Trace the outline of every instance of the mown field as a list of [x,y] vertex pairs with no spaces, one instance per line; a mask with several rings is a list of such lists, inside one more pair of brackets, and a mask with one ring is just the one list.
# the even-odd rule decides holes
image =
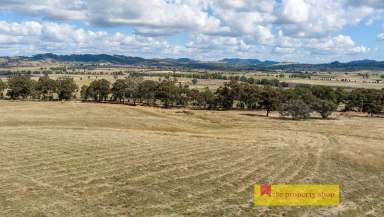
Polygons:
[[[43,216],[187,216],[378,216],[384,216],[384,119],[335,115],[334,120],[320,120],[294,121],[263,117],[264,113],[241,111],[189,111],[102,104],[86,104],[77,102],[57,103],[0,101],[0,216],[8,217]],[[254,208],[252,202],[252,188],[255,183],[307,183],[340,184],[342,189],[342,203],[337,207],[264,207]]]

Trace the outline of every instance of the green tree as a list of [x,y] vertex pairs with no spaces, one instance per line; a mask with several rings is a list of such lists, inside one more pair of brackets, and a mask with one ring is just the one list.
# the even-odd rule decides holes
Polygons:
[[31,82],[32,90],[30,95],[32,99],[40,99],[40,95],[42,95],[38,92],[40,91],[37,91],[37,86],[38,82],[36,80],[32,80],[31,78]]
[[314,102],[316,101],[316,97],[313,93],[312,91],[312,87],[309,85],[299,85],[299,86],[293,89],[293,99],[299,99],[303,101],[306,104],[311,107]]
[[354,89],[348,96],[346,102],[346,106],[345,110],[348,111],[352,111],[367,112],[371,115],[380,112],[380,107],[384,105],[384,96],[383,91],[371,89]]
[[189,85],[185,84],[182,84],[180,81],[176,89],[177,93],[176,94],[176,105],[181,106],[187,106],[189,102],[190,98],[189,98],[191,90],[189,89]]
[[198,103],[200,91],[197,89],[195,88],[188,91],[188,93],[187,98],[188,96],[188,101],[194,106],[199,106],[199,103]]
[[321,116],[323,119],[327,119],[332,113],[336,111],[337,107],[337,104],[330,100],[318,99],[317,102],[315,102],[313,107],[315,111],[319,112]]
[[90,92],[89,87],[88,85],[83,85],[81,88],[80,94],[82,102],[83,101],[87,101],[90,97],[89,90]]
[[236,100],[240,100],[241,95],[242,91],[242,87],[238,81],[236,80],[231,80],[230,82],[226,82],[223,87],[218,88],[216,91],[216,95],[217,105],[224,109],[230,109],[232,108],[235,101]]
[[36,89],[38,96],[44,100],[51,100],[53,99],[53,95],[57,90],[57,83],[55,80],[51,79],[47,76],[46,76],[39,78],[39,79],[36,85]]
[[383,105],[375,102],[370,102],[365,104],[364,103],[363,112],[367,112],[369,116],[373,117],[375,115],[373,114],[378,114],[382,112],[384,107]]
[[345,103],[346,99],[347,101],[348,93],[344,88],[339,87],[335,90],[336,100],[337,104],[344,103]]
[[216,107],[216,98],[214,93],[207,87],[202,91],[200,91],[197,97],[197,104],[201,107],[205,109],[208,108],[208,109],[212,109]]
[[161,101],[165,108],[166,107],[167,108],[174,105],[176,103],[178,95],[178,89],[176,85],[175,86],[175,81],[168,78],[166,78],[160,82],[157,91],[157,98]]
[[140,83],[139,83],[138,87],[137,96],[148,105],[150,104],[154,105],[156,101],[156,97],[159,84],[158,82],[150,80],[146,80]]
[[88,95],[96,101],[100,102],[103,101],[107,100],[111,90],[110,89],[110,83],[108,80],[104,79],[102,79],[98,80],[92,81],[89,87]]
[[326,100],[331,101],[335,103],[338,101],[338,97],[333,88],[326,86],[312,86],[312,94],[319,99],[324,100]]
[[129,77],[130,78],[116,80],[112,85],[111,93],[114,100],[119,100],[117,101],[123,102],[127,99],[128,100],[133,100],[134,104],[136,104],[136,100],[138,97],[138,89],[139,83],[143,81],[142,80],[141,78]]
[[240,100],[241,104],[244,104],[247,108],[248,109],[256,109],[258,106],[260,102],[260,98],[261,92],[260,88],[256,85],[250,84],[243,84],[241,89],[240,96]]
[[198,81],[198,79],[194,78],[192,80],[192,84],[195,85],[197,85]]
[[73,79],[74,78],[60,78],[56,81],[57,83],[57,92],[59,100],[70,100],[74,97],[74,93],[77,91],[78,87]]
[[303,100],[299,99],[295,99],[293,100],[289,100],[288,102],[284,103],[280,106],[280,111],[281,116],[287,117],[290,116],[293,120],[306,119],[310,117],[311,109]]
[[231,109],[233,106],[234,100],[234,96],[231,90],[228,86],[224,86],[217,89],[216,93],[216,97],[217,103],[221,108],[226,109]]
[[382,112],[383,111],[384,103],[384,92],[379,90],[364,90],[365,98],[364,102],[362,106],[362,112],[364,112],[368,113],[368,115],[372,117],[374,114],[378,114]]
[[112,96],[114,100],[119,101],[124,103],[125,99],[126,99],[126,95],[127,83],[125,79],[118,79],[112,84],[112,88],[111,90]]
[[279,105],[279,99],[280,93],[278,89],[269,86],[265,86],[260,95],[260,106],[261,108],[266,110],[266,116],[268,117],[271,111],[273,111],[277,109]]
[[15,99],[22,98],[24,99],[30,96],[32,96],[31,95],[33,91],[33,83],[30,77],[23,76],[19,76],[17,77],[13,77],[8,80],[8,85],[9,91],[8,89],[7,94],[11,99]]
[[135,105],[138,97],[139,99],[138,89],[140,84],[143,80],[142,78],[138,78],[130,77],[126,79],[125,78],[126,87],[124,92],[124,96],[128,99],[133,101],[133,102]]
[[3,94],[5,89],[7,88],[7,84],[1,79],[0,80],[0,98],[3,98]]
[[352,91],[351,92],[347,98],[345,108],[346,111],[362,111],[364,104],[367,101],[365,91],[364,89],[356,89]]

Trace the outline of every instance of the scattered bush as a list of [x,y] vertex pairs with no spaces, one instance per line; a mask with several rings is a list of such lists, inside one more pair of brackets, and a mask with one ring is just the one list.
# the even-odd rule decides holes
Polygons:
[[19,76],[17,77],[13,77],[8,80],[8,86],[9,90],[7,91],[7,95],[12,99],[24,99],[32,95],[33,90],[34,86],[33,82],[30,77],[23,76]]
[[61,78],[57,80],[57,93],[59,100],[70,100],[73,98],[75,98],[74,93],[76,90],[77,92],[78,87],[72,78]]
[[4,81],[0,79],[0,99],[3,98],[3,93],[7,86],[8,85],[4,82],[2,82]]
[[313,107],[315,111],[316,111],[320,114],[323,119],[327,119],[335,110],[336,112],[337,106],[334,102],[333,102],[330,100],[319,99],[321,100],[317,100],[317,102],[315,102]]
[[297,99],[299,100],[291,100],[286,103],[283,103],[280,108],[279,113],[280,111],[281,116],[286,117],[290,117],[294,120],[306,119],[310,117],[311,109],[303,100]]

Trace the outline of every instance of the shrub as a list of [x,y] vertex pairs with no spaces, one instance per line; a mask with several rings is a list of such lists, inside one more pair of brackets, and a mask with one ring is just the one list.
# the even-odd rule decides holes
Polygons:
[[57,80],[57,93],[60,100],[69,100],[73,98],[74,94],[74,93],[78,88],[78,87],[72,78],[62,78]]
[[6,83],[4,82],[0,79],[0,99],[3,98],[3,93],[6,88]]
[[320,113],[320,114],[323,119],[327,119],[335,110],[336,112],[337,106],[334,102],[333,102],[330,100],[326,100],[320,99],[315,102],[313,106],[314,110]]
[[195,77],[193,80],[192,78],[192,84],[195,85],[199,82],[198,81]]
[[283,103],[281,106],[279,111],[282,116],[286,117],[290,116],[294,120],[306,119],[310,117],[311,109],[303,100],[297,99],[293,99],[295,100],[290,100],[286,103]]
[[7,93],[7,95],[12,99],[25,98],[30,97],[33,91],[33,83],[30,77],[22,76],[19,77],[14,77],[10,78],[8,82],[9,90]]

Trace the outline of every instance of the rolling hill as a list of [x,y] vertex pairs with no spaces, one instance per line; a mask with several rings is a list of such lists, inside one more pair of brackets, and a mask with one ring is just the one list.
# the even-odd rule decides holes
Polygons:
[[26,61],[32,62],[37,61],[64,62],[90,64],[95,64],[106,63],[114,65],[145,66],[151,67],[186,68],[196,69],[217,70],[271,70],[298,71],[346,71],[369,70],[384,70],[384,61],[368,60],[360,60],[342,63],[342,62],[335,61],[330,63],[317,64],[285,63],[268,60],[263,61],[256,59],[251,59],[229,58],[216,61],[202,61],[185,58],[171,59],[173,58],[165,58],[147,59],[139,57],[119,55],[97,54],[84,54],[58,55],[50,53],[40,54],[29,57],[1,57],[0,66],[4,67],[21,65]]

